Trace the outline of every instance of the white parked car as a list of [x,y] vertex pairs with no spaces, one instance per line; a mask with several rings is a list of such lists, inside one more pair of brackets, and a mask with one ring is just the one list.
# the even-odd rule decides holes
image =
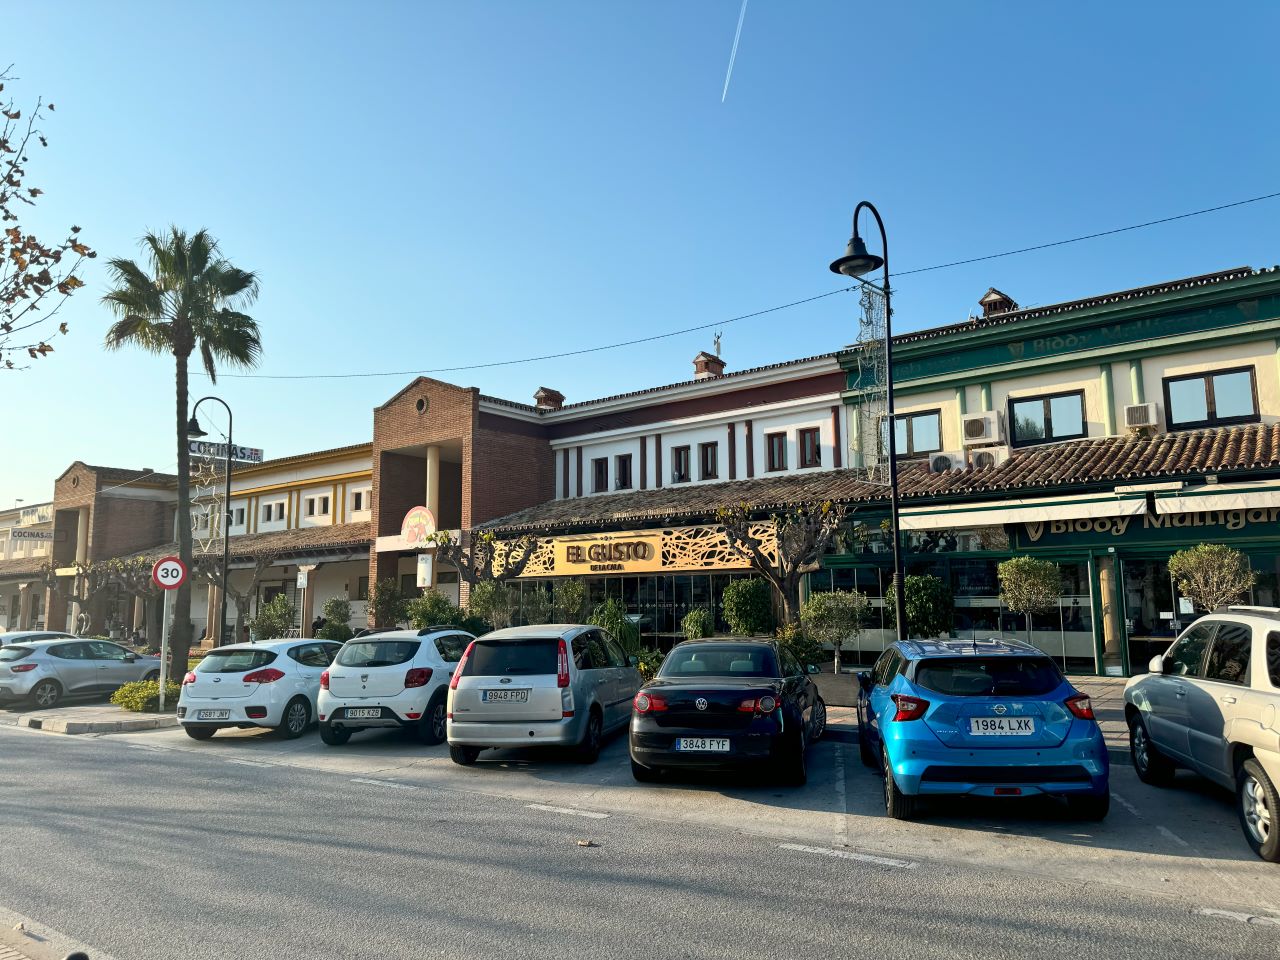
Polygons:
[[1131,753],[1136,772],[1144,782],[1155,785],[1167,784],[1178,766],[1190,769],[1236,793],[1238,813],[1246,840],[1262,859],[1280,863],[1280,677],[1280,608],[1230,606],[1199,619],[1183,632],[1165,654],[1151,659],[1149,674],[1133,677],[1125,687],[1126,716],[1130,731]]
[[348,641],[322,678],[318,704],[321,739],[328,745],[346,744],[353,732],[364,729],[405,727],[411,729],[422,743],[433,745],[444,741],[446,733],[446,703],[449,681],[460,658],[475,637],[452,626],[437,626],[420,630],[396,630],[367,635]]
[[322,674],[342,646],[338,642],[294,639],[219,647],[210,651],[184,679],[176,715],[190,737],[201,741],[210,738],[218,729],[260,727],[276,729],[289,739],[303,735],[317,713],[317,700]]

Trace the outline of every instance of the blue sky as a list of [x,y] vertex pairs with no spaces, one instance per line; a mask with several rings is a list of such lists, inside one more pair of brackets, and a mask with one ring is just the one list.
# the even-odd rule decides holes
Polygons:
[[[35,369],[0,380],[10,437],[0,505],[49,499],[53,480],[72,460],[164,470],[173,468],[172,359],[102,351],[104,259],[134,253],[146,229],[209,227],[234,263],[262,274],[263,374],[427,370],[576,349],[716,321],[841,287],[826,265],[842,250],[856,201],[871,198],[886,217],[897,271],[1116,227],[1280,190],[1273,51],[1280,7],[1262,2],[1234,7],[1232,17],[1204,17],[1201,4],[870,4],[750,0],[728,99],[720,101],[739,0],[229,3],[213,5],[61,3],[57,30],[31,31],[10,51],[19,97],[53,99],[49,149],[35,155],[30,178],[48,193],[26,224],[55,236],[73,221],[101,254],[85,288],[62,312],[72,330]],[[1280,199],[1103,240],[901,279],[894,316],[900,330],[961,321],[992,284],[1029,306],[1235,266],[1280,262]],[[280,456],[369,439],[372,408],[399,390],[406,376],[349,380],[219,380],[217,390],[236,410],[236,439]],[[575,401],[685,379],[711,331],[583,357],[439,376],[523,402],[544,383]],[[724,327],[724,355],[731,370],[835,349],[854,337],[856,301],[841,296]]]

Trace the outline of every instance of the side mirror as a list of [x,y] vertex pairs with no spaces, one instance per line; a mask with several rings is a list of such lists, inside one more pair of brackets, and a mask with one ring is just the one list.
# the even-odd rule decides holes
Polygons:
[[861,671],[856,674],[856,678],[860,688],[865,692],[870,692],[873,686],[870,673],[865,671]]
[[816,664],[809,664],[806,669],[808,674],[815,675],[821,673],[820,667]]
[[1168,674],[1170,662],[1168,658],[1162,654],[1153,657],[1149,663],[1149,672],[1158,675]]
[[123,661],[127,663],[133,663],[137,661],[137,657],[134,653],[130,652],[124,655]]
[[639,665],[639,660],[638,656],[634,655],[629,655],[627,659],[630,666],[635,667]]

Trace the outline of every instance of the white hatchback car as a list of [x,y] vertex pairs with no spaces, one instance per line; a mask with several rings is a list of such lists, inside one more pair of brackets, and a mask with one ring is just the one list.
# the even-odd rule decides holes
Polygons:
[[322,676],[318,704],[321,739],[328,745],[344,745],[356,730],[374,728],[410,727],[421,742],[430,745],[443,743],[446,733],[446,702],[449,682],[458,662],[474,637],[454,626],[435,626],[420,630],[395,630],[366,635],[347,642],[329,669]]
[[201,741],[210,738],[218,729],[260,727],[276,729],[289,739],[303,735],[317,713],[316,704],[322,674],[342,646],[332,641],[297,639],[223,646],[210,651],[183,679],[177,714],[188,736]]

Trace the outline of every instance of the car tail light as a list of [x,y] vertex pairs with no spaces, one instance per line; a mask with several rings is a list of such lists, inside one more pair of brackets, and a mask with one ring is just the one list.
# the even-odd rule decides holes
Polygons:
[[16,673],[24,673],[35,669],[39,665],[35,663],[29,663],[25,664],[19,664],[15,665],[10,668],[11,672]]
[[185,685],[195,683],[197,679],[195,672],[187,672],[182,681],[182,685]]
[[896,722],[913,720],[921,718],[929,708],[929,702],[923,699],[906,695],[897,694],[892,696],[892,700],[897,708],[897,712],[892,719]]
[[1086,720],[1096,720],[1089,695],[1080,694],[1069,698],[1065,701],[1065,705],[1075,717]]
[[320,688],[326,690],[330,689],[330,680],[329,671],[326,670],[322,672],[320,679]]
[[281,671],[275,668],[268,667],[245,675],[241,681],[245,683],[271,683],[283,678],[286,675]]
[[411,668],[406,674],[404,683],[406,688],[422,687],[428,684],[433,672],[431,668]]
[[457,689],[461,677],[464,669],[472,653],[476,641],[473,640],[468,646],[459,661],[454,671],[449,685],[450,689]]
[[633,701],[633,708],[636,714],[663,712],[669,708],[664,698],[656,694],[641,692],[636,695]]
[[766,714],[773,712],[778,706],[778,701],[773,695],[767,695],[762,697],[744,700],[739,704],[738,712],[746,712]]
[[570,683],[568,660],[568,651],[567,644],[564,638],[560,638],[558,646],[557,673],[557,683],[558,687],[563,688],[569,687]]

